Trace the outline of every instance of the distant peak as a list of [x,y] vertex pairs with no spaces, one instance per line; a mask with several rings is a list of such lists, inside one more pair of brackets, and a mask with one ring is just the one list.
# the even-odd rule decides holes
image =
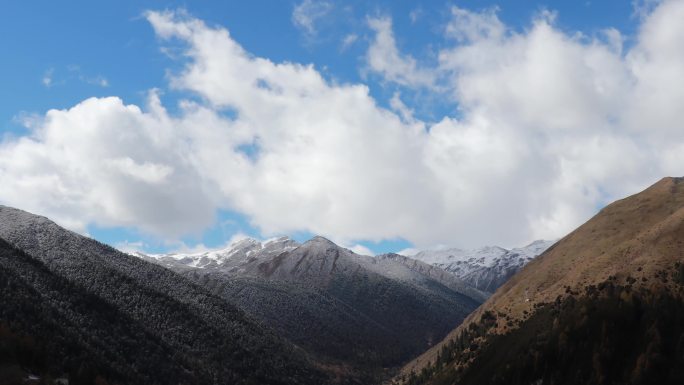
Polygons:
[[551,242],[553,241],[539,239],[532,242],[526,246],[525,245],[526,249],[528,247],[541,246]]
[[326,238],[321,236],[315,236],[308,241],[304,244],[323,244],[335,246],[337,247],[338,245]]
[[252,238],[244,238],[234,242],[228,247],[229,249],[236,248],[251,246],[255,245],[259,245],[262,243],[257,240]]
[[266,247],[277,245],[292,246],[297,246],[301,245],[298,242],[291,238],[287,236],[280,236],[282,237],[272,238],[267,240],[263,242],[263,246]]

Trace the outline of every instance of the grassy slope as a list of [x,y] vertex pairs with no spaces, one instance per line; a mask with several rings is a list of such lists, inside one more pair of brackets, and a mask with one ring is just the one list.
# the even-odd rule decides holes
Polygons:
[[490,299],[471,315],[441,343],[429,350],[404,368],[403,373],[418,372],[430,362],[434,362],[444,344],[457,338],[474,323],[478,323],[485,312],[502,315],[489,333],[501,334],[517,328],[521,321],[529,318],[539,304],[554,302],[559,295],[562,299],[575,293],[582,293],[585,287],[602,283],[612,279],[617,283],[623,283],[628,279],[636,279],[636,286],[652,291],[657,291],[665,285],[660,280],[648,279],[671,269],[675,262],[682,261],[684,250],[684,181],[680,178],[665,178],[643,192],[613,203],[605,208],[593,218],[564,238],[542,255],[533,261],[497,291]]

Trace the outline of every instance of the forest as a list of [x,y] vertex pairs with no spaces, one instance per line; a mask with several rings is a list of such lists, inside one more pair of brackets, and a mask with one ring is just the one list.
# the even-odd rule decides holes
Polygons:
[[[526,320],[497,319],[501,316],[490,311],[484,313],[479,322],[470,324],[468,329],[445,345],[434,362],[419,373],[411,373],[405,380],[408,385],[486,384],[499,385],[548,384],[561,385],[584,384],[638,384],[684,384],[684,264],[676,263],[671,269],[658,271],[652,279],[659,281],[656,290],[650,290],[645,277],[639,286],[635,278],[628,276],[622,284],[614,277],[598,285],[587,286],[582,293],[568,288],[568,296],[557,298],[555,302],[539,304]],[[489,331],[500,321],[516,327],[506,334],[496,334]]]

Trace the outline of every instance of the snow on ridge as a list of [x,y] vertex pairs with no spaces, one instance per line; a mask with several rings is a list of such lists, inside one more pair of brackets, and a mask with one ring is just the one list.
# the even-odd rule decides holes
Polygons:
[[466,250],[455,248],[422,251],[410,257],[441,268],[469,282],[482,290],[493,291],[499,282],[503,281],[534,258],[542,253],[556,241],[537,240],[523,247],[515,248],[509,250],[498,246],[489,246],[471,250]]
[[540,254],[553,244],[556,241],[536,240],[523,247],[508,249],[497,246],[487,246],[476,249],[447,248],[432,250],[424,250],[408,257],[435,265],[470,264],[486,267],[490,267],[498,262],[503,256],[518,256],[526,258],[533,258]]
[[[339,246],[324,237],[314,237],[305,243],[301,244],[287,237],[279,237],[261,241],[249,238],[239,240],[222,249],[189,254],[177,253],[171,254],[135,255],[141,258],[172,268],[218,269],[223,272],[239,275],[260,275],[260,266],[266,266],[282,253],[298,249],[300,254],[311,256],[316,260],[308,262],[333,269],[354,269],[359,266],[392,279],[410,282],[422,282],[425,274],[432,276],[442,271],[448,272],[461,282],[481,291],[491,293],[502,283],[535,257],[552,245],[554,241],[535,241],[523,247],[510,249],[494,246],[489,246],[471,250],[452,248],[421,251],[404,261],[384,256],[364,256]],[[440,276],[436,278],[452,282],[447,278]],[[280,266],[284,261],[280,261],[275,265]],[[327,260],[332,256],[336,261]],[[429,268],[434,267],[439,269],[434,271]],[[281,275],[291,273],[278,272]]]
[[152,254],[147,254],[136,252],[129,254],[142,258],[155,260],[164,264],[183,265],[189,267],[197,268],[214,267],[223,265],[232,260],[236,259],[240,260],[249,257],[254,254],[264,251],[273,251],[273,252],[290,250],[300,245],[288,237],[278,237],[262,241],[251,238],[243,238],[232,243],[228,246],[220,249],[206,251],[185,253],[179,252],[174,253]]
[[442,264],[463,263],[467,262],[473,264],[488,266],[492,264],[500,257],[506,254],[509,250],[496,246],[488,246],[481,248],[472,250],[468,250],[456,248],[450,248],[438,250],[424,250],[411,257],[430,264]]

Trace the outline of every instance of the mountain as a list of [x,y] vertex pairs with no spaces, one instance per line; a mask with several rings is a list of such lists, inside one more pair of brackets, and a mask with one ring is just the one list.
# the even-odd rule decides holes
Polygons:
[[443,341],[407,366],[397,381],[409,384],[659,384],[684,384],[684,178],[665,178],[644,191],[608,205],[595,216],[528,264]]
[[189,254],[148,254],[133,252],[132,255],[172,268],[180,268],[185,267],[192,268],[213,269],[242,274],[251,273],[243,270],[259,264],[252,263],[258,258],[259,262],[268,261],[282,252],[293,250],[302,245],[287,237],[282,237],[269,240],[263,243],[253,239],[248,238],[240,240],[223,249]]
[[73,384],[317,384],[328,383],[327,378],[306,359],[303,352],[247,316],[239,309],[204,288],[169,270],[123,253],[101,243],[66,230],[45,218],[0,205],[0,383],[23,383],[29,373],[44,379],[66,377]]
[[454,248],[421,251],[410,257],[417,260],[439,267],[457,276],[471,286],[487,293],[492,293],[525,265],[552,245],[554,241],[538,240],[524,247],[509,250],[496,246],[490,246],[472,250],[466,250]]
[[425,283],[436,281],[445,286],[479,301],[483,302],[488,298],[490,294],[472,287],[469,283],[461,279],[455,275],[439,267],[425,263],[419,260],[394,253],[388,253],[373,257],[374,263],[384,275],[397,279],[401,279],[412,281],[416,284]]
[[285,237],[261,243],[248,238],[220,251],[186,255],[138,255],[166,266],[202,285],[264,323],[307,352],[325,367],[338,374],[338,380],[365,384],[377,382],[395,368],[441,339],[487,298],[485,294],[472,288],[445,271],[418,261],[409,264],[406,257],[391,255],[376,257],[358,255],[322,237],[315,237],[301,245]]

